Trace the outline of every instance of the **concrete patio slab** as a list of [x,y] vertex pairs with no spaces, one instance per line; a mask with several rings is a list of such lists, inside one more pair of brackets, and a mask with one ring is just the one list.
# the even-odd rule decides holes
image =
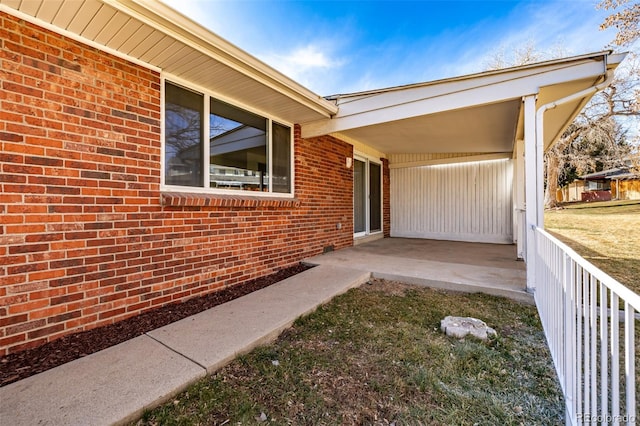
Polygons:
[[525,270],[524,262],[516,260],[516,245],[437,240],[432,240],[413,238],[384,238],[357,247],[359,251],[372,254],[382,254],[387,256],[418,260],[431,261],[508,269]]
[[16,426],[51,425],[109,425],[137,418],[145,408],[158,405],[206,374],[205,370],[147,336],[142,336],[28,378],[0,388],[0,424]]
[[257,346],[273,340],[299,317],[309,313],[335,296],[361,284],[371,279],[369,272],[328,265],[322,265],[258,291],[148,333],[153,338],[201,366],[209,372],[215,371],[239,354],[245,353]]
[[525,291],[526,283],[526,272],[524,263],[516,260],[515,247],[507,245],[441,241],[399,238],[387,238],[313,257],[306,260],[309,264],[342,266],[369,272],[375,277],[448,290],[473,293],[477,292],[506,297],[529,304],[534,304],[533,295]]

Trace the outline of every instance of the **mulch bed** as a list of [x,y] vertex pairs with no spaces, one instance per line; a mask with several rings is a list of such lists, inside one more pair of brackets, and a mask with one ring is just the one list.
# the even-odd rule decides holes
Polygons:
[[138,336],[155,329],[219,305],[268,286],[309,269],[308,265],[298,264],[270,275],[232,286],[206,295],[193,298],[181,303],[167,305],[110,325],[65,336],[41,346],[5,356],[0,358],[0,387],[107,348]]

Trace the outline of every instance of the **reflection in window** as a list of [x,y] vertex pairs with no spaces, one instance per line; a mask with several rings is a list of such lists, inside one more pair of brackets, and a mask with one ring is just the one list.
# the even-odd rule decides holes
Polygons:
[[369,164],[369,221],[370,219],[369,230],[371,232],[382,231],[381,193],[381,165],[371,162]]
[[287,193],[291,192],[291,133],[290,128],[273,122],[272,129],[272,153],[273,163],[272,170],[273,176],[272,180],[273,184],[273,192],[283,193]]
[[202,176],[202,129],[203,107],[203,95],[181,88],[167,82],[165,92],[165,183],[171,185],[192,186],[201,187],[203,183]]
[[[252,191],[292,194],[292,141],[291,128],[274,122],[267,118],[234,106],[204,94],[195,92],[166,81],[165,88],[164,184],[174,186],[201,187],[205,186],[223,190]],[[208,122],[203,114],[208,104]],[[208,147],[204,142],[208,132]]]
[[267,132],[267,120],[259,116],[237,108],[215,99],[210,100],[210,186],[215,188],[260,191],[268,191]]

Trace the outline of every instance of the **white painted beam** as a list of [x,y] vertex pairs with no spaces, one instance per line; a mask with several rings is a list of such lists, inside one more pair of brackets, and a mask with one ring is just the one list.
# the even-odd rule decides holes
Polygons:
[[515,161],[514,174],[515,178],[514,187],[514,203],[515,209],[514,220],[516,227],[514,234],[516,237],[517,258],[524,259],[525,248],[526,224],[526,219],[524,214],[525,210],[525,169],[524,146],[524,140],[517,140],[515,148]]

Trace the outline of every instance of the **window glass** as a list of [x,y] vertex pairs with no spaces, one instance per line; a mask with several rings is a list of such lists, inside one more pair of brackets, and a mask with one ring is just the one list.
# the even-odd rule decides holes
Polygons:
[[283,193],[287,193],[291,192],[291,177],[290,173],[291,167],[291,132],[290,128],[273,122],[272,129],[272,140],[273,176],[272,180],[273,188],[273,192]]
[[267,120],[259,116],[214,99],[210,100],[210,186],[215,188],[257,191],[269,191],[268,184]]
[[202,146],[203,95],[168,83],[165,87],[165,184],[198,187],[203,186],[202,171]]
[[[270,119],[216,99],[204,93],[200,93],[166,81],[165,85],[164,154],[164,184],[172,186],[207,187],[218,190],[253,191],[292,194],[292,145],[291,128],[274,122]],[[210,106],[208,120],[205,116],[206,105]]]

